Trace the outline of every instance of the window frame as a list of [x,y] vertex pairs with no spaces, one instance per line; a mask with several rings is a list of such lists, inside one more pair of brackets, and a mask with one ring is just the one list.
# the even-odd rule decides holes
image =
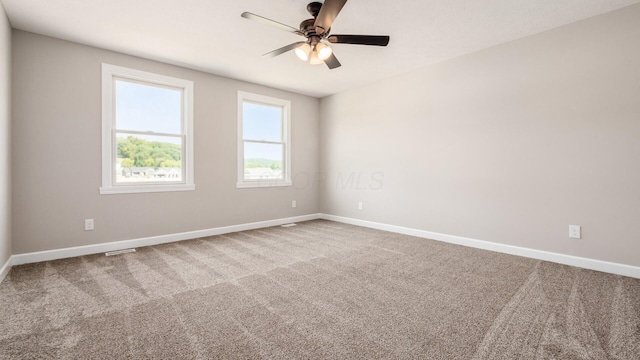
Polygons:
[[[102,63],[102,185],[99,190],[101,194],[145,193],[152,192],[186,191],[195,190],[194,176],[193,133],[193,81],[137,70],[109,64]],[[116,127],[115,83],[118,79],[149,86],[176,88],[182,90],[182,114],[181,119],[182,155],[182,164],[183,180],[179,182],[165,182],[117,183],[115,179],[115,167],[117,155]],[[154,135],[163,136],[167,134],[150,132],[135,132],[143,135]]]
[[[238,124],[237,179],[236,188],[282,187],[292,186],[291,175],[291,102],[288,100],[257,94],[242,91],[238,91]],[[255,139],[244,139],[243,123],[244,123],[243,105],[244,101],[269,106],[282,107],[282,117],[281,121],[282,131],[282,142],[284,151],[283,160],[283,179],[250,179],[248,180],[244,178],[244,147],[245,141],[258,142],[262,141]],[[280,143],[278,142],[264,141],[264,143]]]

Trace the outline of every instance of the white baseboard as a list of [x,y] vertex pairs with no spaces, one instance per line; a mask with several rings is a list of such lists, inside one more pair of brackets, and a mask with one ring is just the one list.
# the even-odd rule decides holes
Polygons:
[[640,267],[557,253],[456,236],[368,221],[326,214],[312,214],[308,215],[215,228],[122,241],[37,252],[13,255],[7,261],[0,269],[0,282],[4,279],[13,265],[17,265],[106,252],[173,242],[197,238],[268,227],[297,222],[319,219],[323,219],[376,229],[482,249],[547,261],[589,269],[636,278],[640,278]]
[[1,284],[9,272],[13,264],[13,256],[10,256],[5,263],[0,269],[0,282]]
[[440,241],[455,244],[476,248],[520,256],[568,265],[609,273],[637,278],[640,278],[640,267],[569,255],[527,248],[450,235],[415,229],[357,219],[325,214],[320,214],[320,218],[333,221],[381,230]]
[[321,214],[311,214],[307,215],[243,224],[179,233],[135,239],[106,243],[67,248],[36,252],[13,255],[11,265],[18,265],[59,259],[93,254],[154,245],[211,236],[229,233],[282,225],[283,224],[319,219]]

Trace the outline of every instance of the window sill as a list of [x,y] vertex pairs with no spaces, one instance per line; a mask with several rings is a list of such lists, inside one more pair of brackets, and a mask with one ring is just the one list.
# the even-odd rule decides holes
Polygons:
[[120,186],[100,187],[99,191],[101,195],[119,194],[136,193],[170,192],[179,191],[190,191],[195,190],[195,184],[168,184],[166,185],[142,185]]
[[255,188],[276,187],[283,187],[292,186],[292,181],[272,180],[257,180],[254,181],[237,182],[236,187],[239,188]]

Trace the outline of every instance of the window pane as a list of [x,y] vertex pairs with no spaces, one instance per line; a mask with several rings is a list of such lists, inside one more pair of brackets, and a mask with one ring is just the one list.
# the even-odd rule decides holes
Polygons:
[[244,180],[269,179],[283,179],[283,144],[270,144],[246,142],[244,144]]
[[180,134],[182,128],[181,123],[182,91],[178,90],[135,83],[121,80],[115,81],[116,112],[116,129],[140,131],[149,131],[163,133]]
[[271,106],[244,101],[243,104],[243,139],[280,142],[282,141],[282,108],[277,106]]
[[182,137],[155,136],[135,135],[123,133],[118,133],[116,137],[117,148],[116,161],[116,183],[150,182],[183,182],[182,173]]

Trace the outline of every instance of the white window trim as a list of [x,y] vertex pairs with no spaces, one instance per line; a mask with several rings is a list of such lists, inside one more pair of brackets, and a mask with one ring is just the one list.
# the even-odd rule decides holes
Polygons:
[[[236,188],[243,188],[276,187],[288,186],[292,186],[291,174],[291,102],[287,100],[256,94],[240,91],[238,91],[238,138],[237,179]],[[273,180],[269,179],[249,180],[244,180],[244,149],[243,126],[243,102],[245,101],[260,103],[271,106],[281,106],[283,109],[283,140],[285,144],[284,168],[283,171],[284,179],[277,179]]]
[[[194,178],[193,133],[193,82],[187,80],[151,73],[103,63],[102,68],[102,185],[99,190],[101,194],[145,193],[152,192],[186,191],[195,190]],[[115,130],[114,123],[114,78],[122,78],[165,86],[183,88],[183,123],[185,139],[183,143],[184,173],[184,181],[179,183],[158,183],[128,184],[124,185],[116,184],[113,178],[114,154],[113,134]]]

